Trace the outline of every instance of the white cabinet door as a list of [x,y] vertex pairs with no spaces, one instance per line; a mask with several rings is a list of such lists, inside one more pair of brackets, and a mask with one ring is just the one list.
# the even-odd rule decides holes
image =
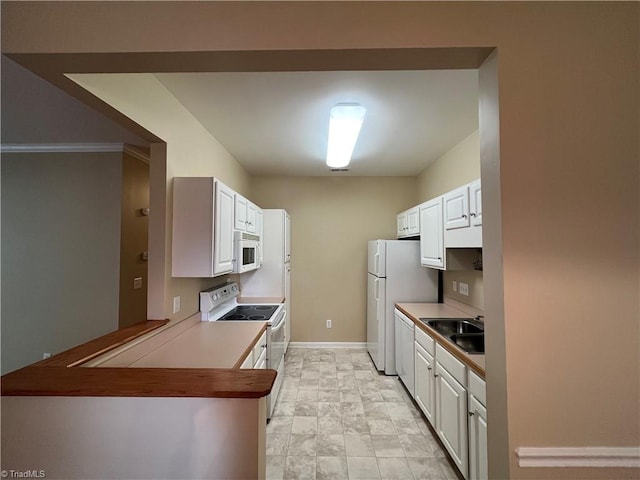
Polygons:
[[467,227],[470,225],[469,214],[469,190],[467,185],[448,192],[444,196],[444,228],[447,230]]
[[420,234],[419,206],[413,208],[406,211],[407,236],[416,236]]
[[468,470],[467,399],[467,390],[451,376],[437,360],[436,354],[436,386],[435,390],[436,400],[436,431],[443,444],[450,454],[454,462],[465,478],[467,478]]
[[425,415],[428,421],[433,425],[435,424],[434,414],[435,398],[434,360],[432,355],[424,349],[421,345],[416,342],[415,345],[415,400]]
[[248,202],[246,198],[241,195],[236,193],[235,196],[234,210],[235,218],[235,230],[246,231],[247,227],[247,208]]
[[476,180],[469,185],[469,208],[471,221],[471,225],[476,226],[482,226],[482,207],[481,184],[481,180]]
[[256,211],[255,219],[256,227],[256,234],[260,237],[259,246],[259,265],[262,266],[264,262],[264,245],[263,232],[264,228],[263,227],[264,224],[263,219],[264,217],[263,210],[257,206]]
[[285,225],[284,248],[284,254],[285,262],[291,262],[291,222],[290,215],[285,211]]
[[285,306],[287,314],[287,318],[285,326],[285,354],[288,347],[291,337],[291,301],[290,297],[291,297],[290,291],[291,287],[291,267],[289,263],[285,263],[285,279],[284,284]]
[[397,238],[402,238],[406,236],[407,228],[407,212],[405,211],[397,215]]
[[420,218],[420,253],[422,266],[443,269],[445,268],[445,257],[443,231],[442,202],[442,197],[437,197],[419,206]]
[[258,207],[250,201],[246,201],[246,228],[247,232],[252,233],[257,233],[257,211]]
[[481,188],[480,179],[469,184],[451,191],[444,195],[444,248],[482,248],[482,219]]
[[487,420],[486,409],[474,395],[469,395],[469,480],[488,480],[487,446]]
[[214,239],[214,252],[213,271],[214,275],[218,275],[231,272],[233,270],[234,248],[233,230],[234,222],[234,191],[221,182],[216,180],[215,218]]

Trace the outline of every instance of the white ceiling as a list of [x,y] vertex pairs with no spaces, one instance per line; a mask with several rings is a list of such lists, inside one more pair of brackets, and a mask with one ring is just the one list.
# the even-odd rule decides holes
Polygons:
[[348,172],[340,175],[377,176],[413,176],[478,128],[478,83],[477,70],[432,70],[428,71],[378,71],[183,73],[155,74],[158,79],[252,175],[336,176],[325,164],[329,111],[332,105],[343,102],[357,102],[366,107],[367,113]]

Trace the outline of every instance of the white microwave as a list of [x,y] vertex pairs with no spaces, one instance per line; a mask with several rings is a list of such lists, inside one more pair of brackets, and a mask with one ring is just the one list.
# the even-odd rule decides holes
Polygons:
[[240,231],[234,231],[235,256],[233,273],[242,273],[256,269],[261,266],[260,245],[260,236]]

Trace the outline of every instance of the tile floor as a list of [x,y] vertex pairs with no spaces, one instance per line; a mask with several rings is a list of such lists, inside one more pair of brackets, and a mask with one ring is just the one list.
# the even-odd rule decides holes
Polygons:
[[273,416],[267,427],[267,479],[339,479],[458,480],[457,476],[426,424],[424,419],[397,378],[378,374],[365,349],[289,349],[285,358],[285,376]]

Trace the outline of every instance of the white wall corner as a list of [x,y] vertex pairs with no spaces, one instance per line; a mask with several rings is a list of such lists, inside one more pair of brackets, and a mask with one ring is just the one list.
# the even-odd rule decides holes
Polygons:
[[607,467],[640,468],[640,447],[561,447],[557,448],[527,447],[521,447],[516,449],[519,467],[548,467],[552,468],[567,467],[577,467],[590,468]]

